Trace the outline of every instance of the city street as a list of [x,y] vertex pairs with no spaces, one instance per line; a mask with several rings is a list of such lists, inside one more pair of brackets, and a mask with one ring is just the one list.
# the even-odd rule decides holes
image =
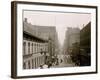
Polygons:
[[60,55],[59,54],[58,59],[59,64],[57,65],[52,66],[52,68],[65,67],[74,67],[75,65],[71,60],[70,56],[68,55]]

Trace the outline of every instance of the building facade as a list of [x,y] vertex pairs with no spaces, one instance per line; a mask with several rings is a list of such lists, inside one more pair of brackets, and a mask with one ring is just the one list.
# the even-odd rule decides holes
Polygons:
[[23,68],[26,69],[32,69],[36,68],[35,69],[46,63],[53,58],[51,57],[57,55],[57,52],[55,52],[55,49],[58,49],[58,39],[56,31],[56,28],[53,26],[47,26],[33,25],[27,22],[27,20],[25,17],[25,21],[23,23]]
[[82,28],[80,32],[80,46],[81,58],[80,62],[81,61],[80,63],[82,63],[79,65],[84,66],[90,66],[91,64],[91,22],[90,22]]
[[44,40],[29,34],[25,32],[23,34],[24,37],[23,42],[23,68],[26,69],[32,69],[37,68],[41,65],[45,64],[45,60],[46,62],[45,57],[47,53],[48,55],[48,41],[46,41]]
[[70,52],[73,46],[73,44],[78,43],[80,43],[80,30],[81,29],[77,28],[68,27],[66,33],[63,47],[63,53],[66,54],[70,54]]
[[[73,63],[72,57],[74,56],[72,56],[73,54],[72,55],[73,47],[75,48],[75,46],[78,42],[79,45],[80,41],[80,30],[81,29],[77,28],[68,27],[66,31],[64,43],[63,48],[62,52],[63,51],[62,53],[65,55],[64,60],[66,64],[69,63],[69,64]],[[76,49],[74,52],[75,52],[75,54],[79,52],[76,52]]]

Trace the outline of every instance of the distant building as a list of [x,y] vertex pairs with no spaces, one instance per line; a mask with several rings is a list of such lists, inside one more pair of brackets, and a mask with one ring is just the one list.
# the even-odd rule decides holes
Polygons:
[[45,64],[46,62],[46,56],[48,55],[50,57],[57,55],[55,51],[55,49],[58,49],[58,39],[56,31],[56,28],[52,26],[45,26],[33,25],[27,22],[27,18],[25,18],[25,21],[23,23],[23,68],[26,69],[30,69],[37,68],[41,65]]
[[73,46],[73,44],[81,42],[80,41],[80,30],[81,29],[77,28],[68,27],[66,32],[65,37],[63,49],[63,53],[65,54],[69,54],[71,50],[71,49]]

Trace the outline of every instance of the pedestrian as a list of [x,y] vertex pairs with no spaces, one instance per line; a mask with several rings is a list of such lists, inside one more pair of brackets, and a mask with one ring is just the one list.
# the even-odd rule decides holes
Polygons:
[[60,63],[62,63],[64,61],[61,59]]
[[50,61],[48,65],[48,69],[49,68],[52,66],[52,62]]
[[38,69],[43,69],[43,66],[41,64]]

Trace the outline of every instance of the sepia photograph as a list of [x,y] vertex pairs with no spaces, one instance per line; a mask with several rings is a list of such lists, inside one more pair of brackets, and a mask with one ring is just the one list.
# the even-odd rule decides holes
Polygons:
[[91,64],[91,14],[87,13],[83,13],[59,12],[55,12],[37,11],[30,11],[24,10],[23,13],[23,69],[36,69],[53,68],[66,67],[85,66],[90,66]]
[[12,34],[11,43],[11,77],[14,78],[24,78],[41,77],[60,76],[69,75],[90,74],[96,74],[97,72],[97,6],[82,5],[60,4],[49,3],[29,2],[17,1],[13,1],[11,5],[11,23],[12,21],[11,30]]

